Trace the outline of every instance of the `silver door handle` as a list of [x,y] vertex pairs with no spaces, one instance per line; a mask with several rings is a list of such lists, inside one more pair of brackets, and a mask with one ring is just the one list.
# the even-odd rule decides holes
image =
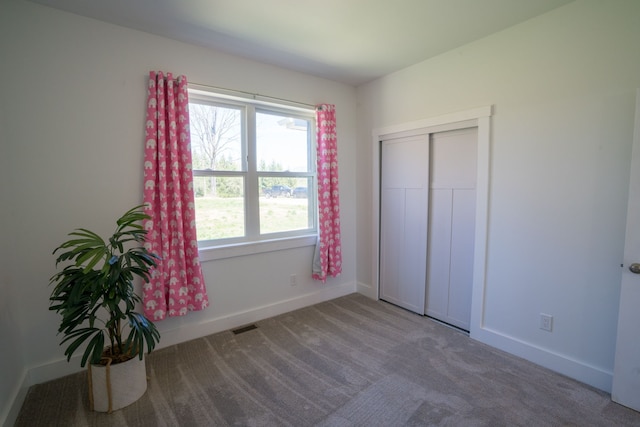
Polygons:
[[633,273],[636,274],[640,274],[640,263],[633,263],[629,266],[629,270]]

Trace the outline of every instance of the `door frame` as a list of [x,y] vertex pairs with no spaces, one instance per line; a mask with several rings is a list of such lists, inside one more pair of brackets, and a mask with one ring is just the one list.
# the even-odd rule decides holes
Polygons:
[[630,272],[627,268],[633,263],[639,261],[638,255],[640,232],[634,223],[637,214],[640,209],[639,193],[640,187],[640,87],[636,92],[636,99],[634,119],[634,126],[629,180],[627,216],[623,258],[621,266],[624,266],[621,277],[619,311],[617,329],[617,335],[611,387],[611,395],[613,401],[640,412],[640,399],[638,395],[640,380],[637,374],[638,365],[637,361],[638,351],[636,343],[626,339],[636,333],[635,321],[639,319],[637,315],[627,318],[629,314],[636,313],[634,299],[638,292],[638,276]]
[[379,272],[380,262],[380,223],[381,141],[389,139],[475,127],[477,128],[477,172],[474,259],[470,328],[470,335],[473,339],[482,328],[484,323],[484,300],[485,292],[487,247],[490,156],[490,147],[492,106],[485,106],[411,122],[372,130],[373,148],[372,241],[372,297],[377,300],[380,296],[380,277]]

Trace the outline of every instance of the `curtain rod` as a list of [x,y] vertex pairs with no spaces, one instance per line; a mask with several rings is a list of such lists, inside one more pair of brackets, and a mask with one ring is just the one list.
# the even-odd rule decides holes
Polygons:
[[317,109],[317,105],[308,104],[281,98],[265,95],[232,89],[220,87],[198,83],[187,83],[194,89],[199,89],[220,91],[230,95],[238,95],[243,97],[247,97],[254,100],[263,100],[268,101],[268,100],[281,102],[289,104],[293,106],[308,108],[315,110]]

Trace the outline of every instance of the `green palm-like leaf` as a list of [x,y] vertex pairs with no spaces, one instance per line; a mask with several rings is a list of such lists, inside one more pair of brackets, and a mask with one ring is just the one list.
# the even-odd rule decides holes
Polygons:
[[[143,206],[136,206],[128,211],[117,220],[115,233],[106,239],[85,228],[79,228],[68,234],[71,238],[55,249],[53,253],[57,254],[56,265],[65,262],[71,263],[50,278],[50,284],[54,285],[50,298],[50,310],[55,311],[62,316],[58,331],[65,336],[60,344],[67,344],[65,352],[68,361],[76,351],[86,344],[80,364],[99,363],[107,337],[115,353],[136,355],[142,358],[146,344],[147,351],[152,351],[161,337],[154,324],[141,314],[134,312],[135,307],[141,300],[135,291],[132,281],[137,277],[148,283],[150,279],[150,271],[160,258],[143,247],[147,233],[140,222],[150,217],[143,212]],[[129,333],[127,339],[123,340],[121,322],[128,323]]]
[[157,342],[159,343],[160,335],[155,325],[142,314],[134,312],[130,312],[128,315],[129,324],[131,329],[125,345],[130,349],[137,349],[139,357],[142,358],[145,341],[147,345],[147,351],[150,352],[154,349]]

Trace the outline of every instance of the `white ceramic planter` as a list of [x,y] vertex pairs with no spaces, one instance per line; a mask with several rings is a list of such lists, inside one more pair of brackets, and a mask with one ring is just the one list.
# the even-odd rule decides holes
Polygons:
[[145,392],[147,388],[147,382],[145,360],[136,357],[126,362],[108,366],[96,365],[91,365],[88,370],[89,388],[89,395],[90,409],[99,412],[111,412],[125,407],[133,403],[141,397]]

